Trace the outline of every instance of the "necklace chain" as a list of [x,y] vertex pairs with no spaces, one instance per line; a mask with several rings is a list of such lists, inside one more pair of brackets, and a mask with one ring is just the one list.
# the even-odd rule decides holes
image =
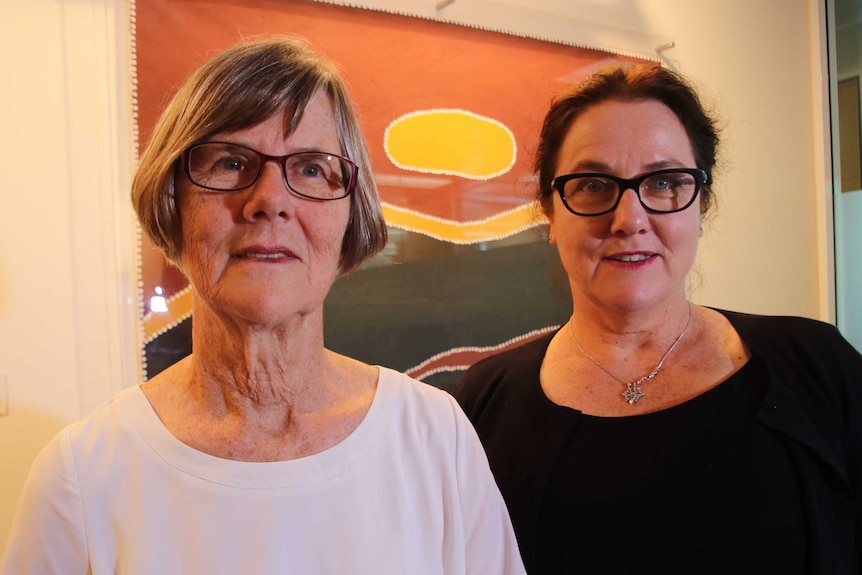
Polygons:
[[692,310],[690,302],[689,304],[689,314],[687,322],[683,330],[664,354],[653,370],[647,374],[635,380],[629,381],[622,379],[613,373],[600,362],[588,353],[582,346],[575,335],[573,327],[573,321],[569,321],[569,331],[572,338],[581,353],[612,378],[626,386],[626,388],[622,395],[625,401],[630,404],[636,404],[644,395],[641,385],[650,381],[657,376],[665,361],[681,341],[691,325],[692,317]]

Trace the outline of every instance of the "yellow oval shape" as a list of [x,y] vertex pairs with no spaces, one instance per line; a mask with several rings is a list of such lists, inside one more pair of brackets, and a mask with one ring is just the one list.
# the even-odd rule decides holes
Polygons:
[[412,171],[460,176],[467,179],[486,180],[508,172],[516,161],[516,145],[513,133],[503,124],[495,120],[462,110],[450,109],[435,109],[415,112],[396,118],[386,129],[384,136],[384,148],[390,160],[399,168]]

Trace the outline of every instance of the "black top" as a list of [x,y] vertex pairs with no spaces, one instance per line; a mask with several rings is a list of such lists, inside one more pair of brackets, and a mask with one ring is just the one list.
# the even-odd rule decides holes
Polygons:
[[789,457],[781,442],[753,421],[766,384],[763,372],[750,363],[727,381],[693,400],[657,413],[627,417],[583,416],[564,443],[561,457],[551,473],[539,515],[536,548],[536,574],[619,574],[642,573],[682,574],[779,573],[786,575],[801,574],[805,549],[800,496]]
[[[776,529],[771,536],[753,527],[746,536],[758,539],[755,543],[775,549],[767,537],[787,538],[788,545],[804,537],[791,561],[805,573],[858,574],[862,544],[862,357],[830,324],[802,318],[757,316],[719,310],[730,322],[753,354],[740,385],[752,401],[762,396],[747,432],[744,423],[734,431],[726,429],[754,454],[768,452],[768,459],[749,457],[749,471],[776,491],[771,503],[761,492],[742,494],[765,508],[795,492],[800,496],[786,511],[789,517],[802,515],[802,522],[783,535]],[[611,457],[619,458],[604,440],[603,457],[582,465],[567,453],[578,446],[569,442],[583,426],[600,425],[603,421],[551,403],[542,391],[538,374],[552,333],[510,350],[483,360],[471,367],[453,392],[477,430],[487,453],[491,467],[510,512],[528,573],[536,573],[547,544],[539,526],[549,512],[550,490],[554,489],[555,473],[581,474],[607,464]],[[646,440],[646,430],[626,431],[631,452],[641,448],[659,449]],[[692,507],[688,533],[701,529],[711,519]],[[677,442],[705,439],[690,429],[676,435]],[[665,528],[646,520],[640,534],[650,529]],[[736,418],[749,402],[736,400]],[[675,409],[646,417],[675,417]],[[625,545],[610,546],[617,555],[626,552]],[[779,516],[761,508],[762,517],[775,519]],[[654,465],[650,473],[668,472],[660,465]],[[696,400],[680,406],[681,410],[695,408]],[[584,519],[580,529],[592,529],[592,525]],[[701,396],[710,404],[712,391]],[[713,391],[725,394],[724,383]],[[759,381],[762,389],[746,389]],[[620,522],[619,532],[626,535],[626,526]],[[674,505],[677,510],[686,510],[685,505]],[[744,464],[735,471],[745,474]],[[579,572],[578,562],[571,569]],[[764,572],[783,572],[765,568]]]

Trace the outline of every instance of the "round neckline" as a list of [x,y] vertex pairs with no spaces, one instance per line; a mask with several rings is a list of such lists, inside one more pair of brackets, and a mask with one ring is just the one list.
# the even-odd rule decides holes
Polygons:
[[[600,415],[586,413],[574,407],[558,404],[549,398],[542,387],[540,378],[537,378],[536,386],[542,403],[556,413],[569,417],[585,417],[603,420],[628,419],[653,416],[665,414],[678,408],[683,408],[696,402],[711,395],[728,382],[748,371],[750,366],[754,364],[755,356],[753,355],[735,371],[727,376],[724,380],[698,394],[679,403],[657,411],[627,415]],[[538,359],[537,373],[541,373],[541,366],[552,337],[547,343],[542,354]]]
[[354,430],[338,443],[320,452],[292,460],[268,462],[251,462],[226,459],[202,452],[180,441],[164,426],[139,385],[128,390],[119,397],[121,406],[136,428],[140,437],[148,446],[154,455],[175,469],[205,481],[240,488],[256,489],[313,486],[334,480],[345,473],[364,458],[369,450],[375,448],[376,429],[385,424],[384,416],[386,404],[392,401],[394,392],[392,375],[387,367],[375,366],[378,370],[378,382],[369,410]]

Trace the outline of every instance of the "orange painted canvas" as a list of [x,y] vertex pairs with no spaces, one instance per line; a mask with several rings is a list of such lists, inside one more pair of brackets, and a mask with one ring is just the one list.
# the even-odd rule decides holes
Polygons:
[[[144,147],[157,116],[182,80],[216,52],[247,37],[272,34],[298,35],[339,65],[348,82],[365,129],[392,239],[383,254],[335,285],[327,303],[326,346],[368,362],[393,366],[441,387],[451,386],[464,368],[482,356],[526,340],[565,322],[572,309],[556,255],[546,240],[546,225],[531,201],[535,190],[530,168],[542,119],[553,94],[613,60],[628,59],[606,53],[440,22],[306,0],[137,0],[135,17],[136,95],[140,149]],[[151,376],[191,351],[189,336],[191,302],[185,279],[144,239],[141,260],[145,377]]]

